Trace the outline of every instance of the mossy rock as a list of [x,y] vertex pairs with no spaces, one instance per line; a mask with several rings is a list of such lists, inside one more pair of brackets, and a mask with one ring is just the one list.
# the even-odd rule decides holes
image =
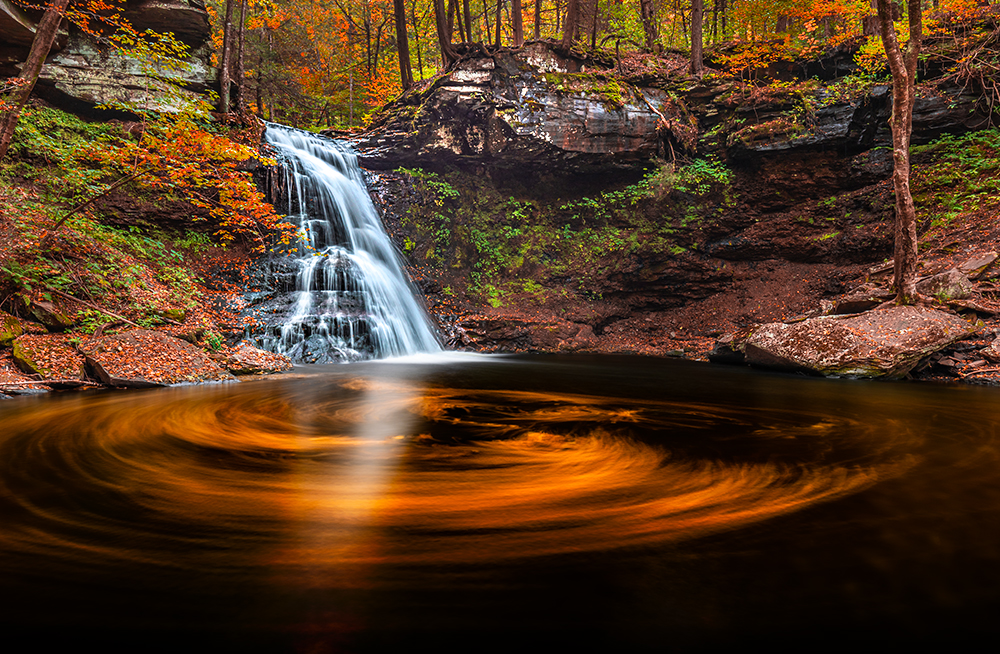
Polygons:
[[163,317],[170,320],[178,322],[183,322],[187,315],[187,310],[179,308],[174,308],[170,309],[167,309],[157,312]]
[[16,366],[27,374],[39,375],[43,379],[79,380],[84,379],[83,356],[72,347],[66,337],[61,335],[41,335],[25,334],[14,340],[12,357]]
[[57,300],[51,301],[40,300],[35,301],[24,295],[17,296],[20,307],[19,311],[23,311],[22,315],[30,316],[35,321],[43,325],[50,331],[59,332],[64,331],[74,325],[75,321],[71,316],[71,312]]
[[0,310],[0,346],[6,347],[10,347],[16,339],[24,333],[23,328],[17,318]]

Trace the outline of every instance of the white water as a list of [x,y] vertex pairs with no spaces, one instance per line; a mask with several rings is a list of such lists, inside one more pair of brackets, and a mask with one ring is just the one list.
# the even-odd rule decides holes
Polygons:
[[284,163],[285,206],[275,206],[298,228],[295,283],[281,325],[272,325],[260,340],[263,348],[288,355],[293,361],[316,363],[384,358],[442,351],[426,314],[404,272],[398,254],[388,238],[370,198],[355,155],[348,145],[278,125],[268,124],[265,139],[281,153]]

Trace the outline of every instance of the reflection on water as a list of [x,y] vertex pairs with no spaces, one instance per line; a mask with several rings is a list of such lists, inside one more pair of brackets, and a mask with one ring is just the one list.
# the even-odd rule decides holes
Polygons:
[[653,360],[526,358],[499,363],[474,359],[450,365],[376,363],[300,369],[297,375],[245,384],[47,398],[0,404],[0,592],[10,600],[7,621],[44,627],[71,625],[97,635],[138,629],[160,637],[190,630],[242,638],[262,650],[374,651],[431,635],[441,644],[486,631],[594,645],[606,642],[648,645],[668,631],[676,641],[703,643],[828,623],[847,630],[976,626],[976,610],[995,607],[1000,593],[981,584],[998,576],[1000,530],[982,523],[1000,512],[992,391],[820,381]]

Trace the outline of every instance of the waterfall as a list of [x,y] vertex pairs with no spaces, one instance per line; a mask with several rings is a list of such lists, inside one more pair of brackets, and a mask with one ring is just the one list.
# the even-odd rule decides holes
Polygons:
[[300,363],[342,362],[440,351],[441,347],[425,312],[403,270],[399,254],[389,240],[367,190],[357,158],[348,145],[275,124],[267,124],[266,141],[278,151],[284,169],[273,183],[275,208],[297,227],[297,238],[287,259],[273,261],[279,294],[268,299],[257,315],[266,315],[262,333],[252,336],[263,349],[281,353]]

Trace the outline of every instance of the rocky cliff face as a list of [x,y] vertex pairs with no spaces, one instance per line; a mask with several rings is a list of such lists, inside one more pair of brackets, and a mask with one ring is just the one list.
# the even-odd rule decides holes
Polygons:
[[[148,109],[168,110],[184,98],[195,99],[210,90],[215,82],[215,72],[209,62],[210,50],[208,44],[210,29],[208,14],[202,0],[129,0],[123,16],[140,32],[149,29],[162,33],[172,32],[176,39],[189,47],[189,53],[181,67],[167,69],[147,60],[125,56],[105,42],[74,28],[56,44],[42,71],[35,91],[57,106],[85,114],[98,105],[130,105]],[[34,24],[33,19],[0,1],[0,57],[0,74],[16,76],[33,38]],[[166,84],[162,78],[173,80],[173,84]]]
[[557,54],[545,43],[533,43],[519,50],[467,58],[422,90],[404,95],[357,143],[365,167],[388,170],[400,166],[482,165],[509,170],[560,170],[568,172],[595,172],[640,164],[657,155],[665,155],[666,117],[672,113],[665,91],[622,84],[609,71],[591,68],[584,62]]
[[[380,173],[376,189],[395,237],[452,341],[486,349],[634,351],[659,354],[684,351],[694,330],[703,336],[757,322],[773,321],[813,309],[820,298],[847,290],[853,279],[890,253],[892,210],[889,88],[846,80],[806,80],[757,88],[716,74],[699,80],[686,76],[683,61],[601,62],[575,60],[536,42],[517,51],[467,57],[452,70],[400,99],[357,142],[364,164],[371,169],[424,168],[425,173]],[[981,96],[972,89],[943,83],[928,85],[914,111],[914,143],[924,143],[946,132],[961,133],[988,125]]]
[[[858,155],[892,145],[888,125],[890,90],[886,85],[859,87],[814,81],[762,90],[725,77],[710,75],[700,80],[684,76],[684,62],[667,62],[658,68],[636,71],[561,55],[548,43],[536,42],[514,51],[467,56],[452,69],[392,104],[356,143],[365,166],[379,171],[404,166],[453,166],[568,173],[599,172],[646,165],[652,157],[714,155],[738,167],[765,168],[790,157],[810,157],[824,153],[835,154],[840,169],[827,178],[831,189],[865,186],[889,174],[892,160],[886,155]],[[947,83],[918,98],[914,110],[914,144],[920,144],[944,133],[979,129],[989,124],[989,114],[977,89]],[[812,193],[795,181],[790,188]]]

